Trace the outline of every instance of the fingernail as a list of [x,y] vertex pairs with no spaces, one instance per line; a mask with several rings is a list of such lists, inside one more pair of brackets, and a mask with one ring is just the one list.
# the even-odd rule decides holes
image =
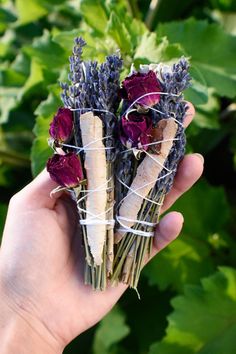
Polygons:
[[198,157],[201,161],[204,165],[204,158],[201,154],[197,153],[193,154]]
[[182,226],[184,223],[184,218],[182,213],[178,212],[179,215],[182,220]]

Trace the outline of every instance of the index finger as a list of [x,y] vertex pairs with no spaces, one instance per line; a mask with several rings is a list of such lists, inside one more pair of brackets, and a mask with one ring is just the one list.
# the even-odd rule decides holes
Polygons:
[[183,123],[184,127],[187,128],[192,121],[195,114],[195,109],[192,103],[188,101],[187,103],[188,107],[187,111],[186,111]]
[[51,179],[49,174],[45,169],[33,180],[27,185],[19,192],[17,194],[19,198],[24,205],[25,208],[36,209],[43,208],[47,208],[52,209],[55,205],[57,199],[61,196],[62,192],[58,192],[55,197],[50,197],[50,193],[59,185]]

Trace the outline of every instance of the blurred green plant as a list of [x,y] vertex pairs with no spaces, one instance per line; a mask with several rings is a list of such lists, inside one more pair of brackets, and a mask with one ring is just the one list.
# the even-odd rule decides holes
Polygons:
[[[49,123],[61,102],[59,82],[66,81],[69,64],[68,60],[75,36],[83,36],[88,44],[84,52],[84,58],[102,60],[108,54],[120,49],[124,62],[123,78],[127,73],[131,63],[172,62],[184,54],[190,60],[193,85],[186,93],[186,98],[196,105],[196,118],[187,131],[188,151],[198,151],[204,154],[206,162],[204,179],[176,203],[175,208],[185,214],[185,225],[181,237],[154,259],[144,271],[140,286],[143,300],[141,304],[131,293],[126,294],[119,307],[114,309],[95,329],[81,336],[66,349],[64,353],[108,353],[112,354],[147,353],[151,354],[160,353],[230,353],[235,344],[232,332],[236,323],[235,302],[235,272],[236,260],[234,235],[236,231],[234,220],[236,215],[235,201],[236,159],[236,68],[235,63],[236,41],[236,6],[234,0],[184,0],[180,3],[176,1],[110,0],[0,0],[0,31],[1,35],[0,52],[0,188],[1,192],[0,207],[0,230],[3,228],[9,197],[31,179],[31,170],[35,176],[42,170],[51,151],[47,144]],[[168,318],[169,326],[165,317],[171,311],[170,298],[174,311]],[[228,266],[216,271],[219,265]],[[217,331],[225,331],[218,338]],[[219,320],[224,314],[224,323]],[[150,300],[145,306],[145,298]]]

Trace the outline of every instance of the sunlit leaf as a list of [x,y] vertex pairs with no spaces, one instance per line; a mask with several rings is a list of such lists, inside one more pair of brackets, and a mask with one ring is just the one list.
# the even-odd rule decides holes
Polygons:
[[105,1],[93,0],[81,0],[80,3],[80,8],[82,15],[85,20],[90,26],[93,29],[103,34],[105,30],[107,23],[108,17],[105,5]]
[[36,124],[34,130],[36,137],[33,144],[31,152],[32,164],[32,171],[34,176],[38,174],[45,167],[47,159],[52,155],[52,149],[48,145],[47,140],[49,137],[49,125],[54,115],[57,110],[62,104],[59,97],[59,87],[51,87],[51,91],[47,99],[43,102],[38,107],[35,113],[39,115],[36,120]]
[[108,33],[114,40],[117,44],[119,49],[121,49],[122,53],[127,54],[125,53],[130,53],[132,49],[132,44],[130,35],[127,29],[124,24],[114,12],[112,12],[110,16],[107,29]]
[[215,266],[215,261],[213,257],[210,257],[212,250],[212,245],[209,241],[208,236],[217,233],[220,239],[224,239],[224,228],[229,218],[229,208],[223,188],[212,187],[204,181],[201,181],[175,203],[174,210],[180,211],[183,215],[185,220],[183,230],[180,237],[161,252],[145,267],[144,272],[152,285],[157,284],[162,290],[169,286],[181,291],[184,284],[189,282],[196,283],[202,277],[211,273]]
[[36,0],[27,0],[27,9],[26,9],[24,0],[16,0],[16,6],[18,17],[18,24],[21,25],[29,23],[40,18],[44,16],[48,13],[48,9],[43,6],[42,3],[40,5],[40,1]]
[[158,25],[157,32],[159,37],[165,35],[171,43],[179,43],[185,51],[186,55],[191,57],[191,63],[201,72],[209,87],[213,87],[220,96],[235,97],[236,95],[236,68],[235,64],[236,38],[224,32],[222,27],[216,24],[210,24],[206,21],[199,21],[192,18],[184,21],[168,23]]
[[186,285],[184,294],[173,299],[172,302],[174,309],[173,313],[168,317],[169,325],[168,324],[166,335],[162,341],[152,345],[149,354],[192,354],[196,353],[207,354],[211,353],[218,354],[235,354],[236,340],[235,334],[236,330],[236,270],[231,268],[221,267],[219,271],[213,275],[201,281],[201,285],[196,286]]
[[124,338],[129,334],[130,330],[125,321],[125,316],[118,307],[115,307],[101,322],[95,334],[93,346],[93,354],[101,354],[99,353],[107,354],[111,354],[112,346]]

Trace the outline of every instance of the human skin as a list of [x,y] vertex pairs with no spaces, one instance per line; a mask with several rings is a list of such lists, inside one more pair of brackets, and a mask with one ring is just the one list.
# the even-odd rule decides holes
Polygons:
[[[10,203],[0,251],[0,332],[1,354],[12,354],[17,352],[23,354],[45,354],[62,353],[65,347],[74,338],[98,322],[115,304],[127,288],[124,284],[114,287],[109,287],[105,292],[95,292],[83,284],[83,257],[77,222],[77,213],[75,204],[68,195],[58,193],[56,198],[50,198],[50,193],[57,185],[50,178],[47,172],[43,171],[40,175],[11,199]],[[163,205],[162,212],[166,211],[176,200],[196,182],[203,172],[203,158],[198,154],[186,155],[179,165],[172,190],[167,196]],[[162,218],[155,232],[153,256],[164,248],[178,236],[183,224],[183,216],[177,212],[170,212]],[[185,120],[185,127],[191,122],[194,114],[194,107],[190,104]]]

